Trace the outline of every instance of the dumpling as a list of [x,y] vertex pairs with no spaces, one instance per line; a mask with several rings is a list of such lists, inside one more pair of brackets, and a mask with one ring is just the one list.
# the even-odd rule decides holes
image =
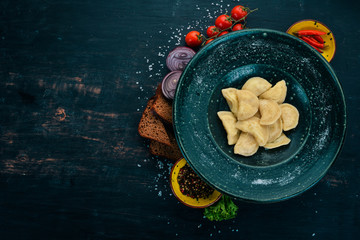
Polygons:
[[260,99],[259,102],[259,110],[261,115],[260,124],[265,125],[270,125],[274,123],[280,118],[281,112],[279,105],[274,101],[272,100],[264,99]]
[[237,141],[239,137],[240,133],[240,132],[235,126],[235,125],[237,121],[235,117],[232,112],[226,111],[218,111],[217,114],[221,121],[227,133],[228,146],[229,145],[234,145]]
[[244,156],[249,156],[254,155],[257,151],[259,147],[259,145],[255,139],[252,135],[248,133],[242,132],[240,135],[240,136],[234,147],[234,153],[237,154]]
[[283,129],[282,128],[282,121],[280,117],[274,124],[269,125],[269,137],[268,142],[272,142],[276,140],[281,134]]
[[237,119],[240,120],[244,120],[249,118],[255,115],[258,110],[259,106],[259,101],[256,95],[251,92],[247,90],[239,90],[235,93],[237,94],[238,104]]
[[284,80],[280,80],[282,81],[277,82],[274,86],[265,92],[260,95],[259,98],[264,99],[274,100],[276,102],[280,104],[283,103],[286,97],[287,92],[287,88],[286,84]]
[[280,105],[281,113],[281,117],[283,124],[283,130],[286,131],[290,130],[294,128],[298,125],[299,117],[299,113],[297,109],[297,108],[290,104],[286,103]]
[[242,90],[248,90],[252,92],[257,96],[261,95],[263,93],[269,89],[270,89],[272,85],[265,79],[260,77],[252,77],[246,81],[242,88]]
[[264,148],[269,149],[271,149],[275,148],[289,144],[291,140],[283,133],[282,133],[279,138],[278,137],[275,141],[271,142],[268,143],[264,145]]
[[260,111],[257,111],[254,116],[260,118],[261,118],[261,116]]
[[241,131],[249,133],[254,136],[254,137],[260,146],[264,146],[267,142],[269,138],[269,131],[268,126],[262,125],[260,123],[260,119],[256,117],[252,117],[246,120],[238,121],[235,126]]
[[237,89],[233,88],[225,88],[227,89],[222,89],[222,91],[221,91],[223,96],[226,100],[231,112],[234,113],[235,117],[237,115],[238,107],[238,101],[236,92],[238,91]]

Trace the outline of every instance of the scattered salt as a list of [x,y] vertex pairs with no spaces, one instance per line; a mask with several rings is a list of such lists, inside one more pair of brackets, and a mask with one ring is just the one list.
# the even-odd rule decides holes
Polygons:
[[252,184],[259,185],[268,185],[273,183],[273,180],[271,179],[259,179],[252,181],[251,185]]

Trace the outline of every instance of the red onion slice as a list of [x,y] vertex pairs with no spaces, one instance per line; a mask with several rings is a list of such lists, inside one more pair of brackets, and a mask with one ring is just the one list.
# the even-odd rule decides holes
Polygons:
[[167,57],[166,62],[166,64],[170,71],[183,71],[188,62],[192,59],[195,54],[195,51],[188,47],[179,46],[172,50]]
[[169,99],[174,99],[175,91],[180,77],[182,73],[182,71],[173,71],[166,75],[162,81],[162,91],[165,97]]

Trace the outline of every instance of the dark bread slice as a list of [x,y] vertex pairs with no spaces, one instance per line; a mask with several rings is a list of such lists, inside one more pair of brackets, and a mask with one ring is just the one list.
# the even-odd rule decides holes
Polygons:
[[167,125],[169,126],[165,126],[168,135],[170,139],[171,147],[165,145],[160,143],[161,144],[151,141],[150,144],[150,152],[154,155],[161,156],[175,161],[181,158],[182,154],[176,141],[174,131],[172,125]]
[[164,157],[171,160],[176,161],[182,158],[182,154],[178,146],[175,141],[175,144],[171,146],[168,146],[159,142],[151,140],[150,142],[149,149],[151,154],[158,156]]
[[163,123],[160,118],[151,111],[151,108],[153,104],[155,99],[151,98],[148,102],[146,107],[143,113],[140,121],[138,127],[138,131],[140,135],[141,136],[145,138],[157,141],[168,146],[172,146],[173,143],[172,143]]
[[154,102],[152,108],[153,111],[165,122],[169,124],[172,124],[172,102],[165,97],[162,92],[161,88],[161,84],[159,84],[157,88]]

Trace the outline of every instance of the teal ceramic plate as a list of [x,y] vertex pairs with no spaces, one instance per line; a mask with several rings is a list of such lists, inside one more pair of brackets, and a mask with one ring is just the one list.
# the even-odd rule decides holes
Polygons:
[[[339,153],[343,142],[346,126],[346,108],[343,93],[339,82],[329,63],[314,49],[300,40],[288,34],[276,31],[263,29],[251,29],[228,34],[203,47],[188,64],[179,81],[173,105],[174,128],[178,143],[186,160],[197,173],[210,185],[221,192],[240,199],[259,202],[272,202],[286,199],[294,196],[309,188],[323,177]],[[216,113],[221,110],[230,110],[221,94],[221,89],[229,87],[241,88],[245,81],[254,76],[263,77],[273,84],[283,79],[287,82],[288,90],[285,102],[292,104],[298,108],[300,115],[298,126],[286,134],[291,140],[291,144],[276,149],[266,150],[262,148],[252,157],[242,157],[233,153],[233,146],[228,146],[224,129]]]

